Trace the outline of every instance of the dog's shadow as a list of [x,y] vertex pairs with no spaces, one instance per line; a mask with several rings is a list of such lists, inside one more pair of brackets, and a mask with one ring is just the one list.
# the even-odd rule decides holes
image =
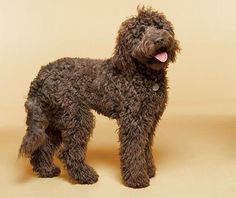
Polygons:
[[115,148],[112,146],[108,146],[106,147],[102,147],[98,148],[94,147],[95,148],[90,148],[88,149],[87,158],[88,163],[95,165],[95,166],[100,165],[108,165],[116,169],[119,169],[119,150]]

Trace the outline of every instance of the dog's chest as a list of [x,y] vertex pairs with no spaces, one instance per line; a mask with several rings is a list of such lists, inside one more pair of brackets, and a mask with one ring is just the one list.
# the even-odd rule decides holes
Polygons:
[[165,79],[158,79],[155,81],[138,77],[124,83],[127,84],[120,92],[123,93],[123,98],[124,96],[125,100],[130,100],[130,103],[132,103],[135,105],[139,105],[139,106],[143,104],[152,106],[154,108],[157,106],[162,106],[166,103],[167,97],[167,84]]
[[151,81],[149,81],[144,83],[144,93],[142,93],[146,96],[143,98],[150,100],[148,101],[152,101],[155,104],[161,103],[164,97],[165,98],[167,94],[167,88],[165,83],[161,82]]

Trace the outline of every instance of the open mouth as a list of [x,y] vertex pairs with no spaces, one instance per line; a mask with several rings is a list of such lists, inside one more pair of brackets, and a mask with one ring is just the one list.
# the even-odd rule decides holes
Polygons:
[[163,47],[159,49],[153,56],[155,59],[163,63],[165,63],[168,59],[168,54],[165,48]]

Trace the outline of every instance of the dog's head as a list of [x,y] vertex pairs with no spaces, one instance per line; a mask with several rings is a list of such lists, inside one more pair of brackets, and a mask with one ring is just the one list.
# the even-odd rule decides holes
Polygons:
[[116,68],[121,69],[127,69],[138,64],[141,64],[154,70],[159,70],[160,68],[167,67],[170,62],[174,62],[176,58],[176,53],[180,50],[178,42],[175,38],[173,27],[170,21],[167,20],[165,16],[161,13],[154,11],[150,8],[138,7],[138,15],[130,18],[123,22],[118,32],[114,54],[113,59],[114,64]]

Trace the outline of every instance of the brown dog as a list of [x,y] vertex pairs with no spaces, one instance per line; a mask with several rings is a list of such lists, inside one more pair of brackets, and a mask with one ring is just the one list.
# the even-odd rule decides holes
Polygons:
[[53,164],[52,158],[55,152],[58,151],[58,157],[63,162],[71,177],[79,183],[84,184],[92,184],[98,180],[98,176],[94,169],[85,163],[87,145],[94,126],[94,118],[91,112],[92,109],[103,115],[117,120],[119,127],[119,133],[122,177],[126,185],[135,188],[145,187],[149,185],[149,179],[155,175],[155,168],[151,148],[155,128],[166,106],[167,100],[167,83],[166,72],[168,64],[175,61],[176,54],[179,50],[178,43],[175,38],[172,24],[160,13],[151,9],[152,8],[138,8],[138,15],[130,18],[123,22],[119,30],[113,57],[105,60],[100,60],[77,58],[63,58],[44,66],[31,84],[25,107],[27,112],[27,131],[20,149],[20,154],[29,157],[34,170],[40,177],[51,177],[60,175],[60,169]]

